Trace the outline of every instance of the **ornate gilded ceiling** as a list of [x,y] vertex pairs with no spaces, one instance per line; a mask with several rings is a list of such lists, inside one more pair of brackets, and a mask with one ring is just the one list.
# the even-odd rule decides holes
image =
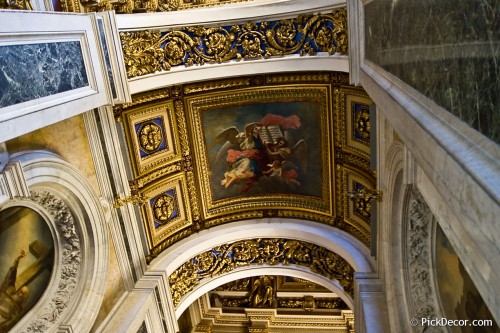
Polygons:
[[184,313],[179,322],[181,332],[212,332],[227,331],[230,326],[230,332],[276,332],[290,329],[301,332],[329,331],[333,329],[340,332],[353,332],[354,318],[353,313],[343,301],[335,294],[321,286],[306,280],[287,276],[270,276],[266,275],[246,278],[227,283],[215,289],[198,299],[195,306],[200,309],[199,314],[200,319],[194,328],[188,310]]
[[139,2],[131,0],[121,1],[117,2],[108,0],[101,1],[81,0],[80,3],[84,6],[86,11],[101,11],[114,10],[120,14],[155,12],[163,12],[193,9],[212,6],[217,6],[251,1],[253,0],[153,0],[148,0]]
[[175,86],[133,96],[133,102],[115,109],[116,120],[123,122],[133,174],[130,184],[134,194],[132,198],[119,199],[140,202],[150,252],[149,261],[177,241],[201,230],[233,221],[264,218],[306,219],[334,226],[351,234],[368,246],[370,238],[370,203],[366,197],[360,196],[350,199],[346,193],[375,188],[375,178],[369,167],[369,117],[368,106],[372,103],[362,89],[348,86],[348,74],[335,72],[282,74],[250,76]]

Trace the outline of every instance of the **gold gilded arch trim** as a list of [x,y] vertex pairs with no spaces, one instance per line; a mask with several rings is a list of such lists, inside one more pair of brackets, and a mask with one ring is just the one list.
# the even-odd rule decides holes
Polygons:
[[229,26],[208,27],[200,26],[188,26],[169,31],[153,30],[131,31],[120,31],[120,36],[128,79],[161,71],[167,71],[174,67],[222,63],[232,60],[245,60],[266,59],[296,54],[303,56],[313,56],[321,52],[330,54],[347,55],[348,51],[347,34],[347,13],[345,8],[340,8],[326,14],[308,15],[300,15],[294,18],[272,21],[250,22]]
[[302,241],[279,238],[261,238],[252,240],[245,240],[217,246],[190,259],[173,272],[169,277],[169,283],[174,305],[176,308],[184,296],[196,288],[202,279],[217,276],[232,271],[236,268],[253,265],[296,265],[306,267],[313,272],[333,280],[338,280],[346,293],[353,296],[353,279],[354,269],[347,261],[337,254],[317,245]]

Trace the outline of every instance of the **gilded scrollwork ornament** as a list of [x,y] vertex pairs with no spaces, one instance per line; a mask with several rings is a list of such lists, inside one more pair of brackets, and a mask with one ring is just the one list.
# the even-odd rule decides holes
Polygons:
[[160,36],[160,31],[139,31],[135,32],[120,32],[120,38],[122,43],[128,78],[152,73],[169,68],[163,60],[164,51],[159,42]]
[[202,26],[183,27],[177,30],[164,32],[152,31],[127,32],[121,33],[122,43],[128,78],[149,74],[181,65],[187,66],[200,65],[207,63],[220,63],[231,60],[267,59],[273,56],[282,56],[294,54],[307,55],[314,55],[320,52],[326,52],[331,55],[335,53],[347,55],[347,17],[345,9],[335,9],[331,14],[301,15],[295,18],[275,21],[251,22],[237,25],[206,28]]
[[232,271],[238,267],[247,266],[252,264],[285,265],[297,265],[307,267],[312,271],[328,278],[337,280],[347,293],[352,295],[353,289],[353,268],[340,256],[319,246],[301,241],[282,239],[256,239],[254,240],[247,240],[221,245],[202,253],[187,261],[169,276],[169,282],[175,307],[179,304],[183,296],[195,288],[203,278],[211,277]]

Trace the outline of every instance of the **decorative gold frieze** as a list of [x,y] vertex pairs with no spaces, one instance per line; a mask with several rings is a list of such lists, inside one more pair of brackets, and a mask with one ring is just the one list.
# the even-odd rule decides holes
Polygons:
[[265,215],[263,211],[259,210],[252,210],[254,211],[243,212],[229,215],[207,220],[205,221],[205,225],[207,228],[223,224],[234,221],[247,220],[259,218],[263,218]]
[[165,70],[170,68],[167,63],[163,61],[163,54],[164,50],[161,47],[161,35],[159,31],[136,31],[134,32],[121,32],[120,37],[124,54],[124,59],[128,77],[131,78],[137,76],[153,73],[157,71]]
[[322,74],[310,73],[300,73],[302,74],[282,75],[273,75],[265,77],[265,84],[285,84],[310,83],[330,83],[330,75],[327,73]]
[[339,298],[327,299],[317,298],[319,299],[315,299],[315,305],[317,309],[348,309],[348,307],[343,300]]
[[229,282],[221,286],[214,289],[214,291],[248,291],[250,287],[250,278],[244,278]]
[[207,91],[211,91],[220,89],[237,88],[249,86],[251,82],[251,79],[247,77],[248,78],[236,78],[220,80],[216,81],[199,83],[189,84],[184,86],[184,93],[185,95]]
[[232,271],[236,268],[253,264],[286,265],[293,264],[308,267],[312,271],[328,278],[337,280],[347,293],[352,295],[353,287],[353,268],[340,256],[328,250],[314,244],[294,240],[280,239],[258,239],[242,241],[221,245],[200,254],[186,262],[169,276],[169,282],[175,307],[179,304],[182,297],[194,289],[203,278],[211,277]]
[[182,170],[182,163],[180,161],[170,164],[164,167],[159,168],[152,172],[139,177],[129,182],[131,190],[137,190],[143,188],[145,185],[163,177]]
[[[89,12],[93,11],[97,12],[109,10],[114,10],[120,14],[142,13],[149,12],[164,12],[175,11],[222,5],[227,4],[250,1],[252,0],[143,0],[139,1],[131,0],[121,0],[117,1],[103,0],[99,1],[91,0],[80,0],[81,5]],[[66,0],[61,0],[65,5],[67,0]],[[66,8],[67,6],[62,7]]]
[[345,9],[336,9],[331,14],[306,15],[300,15],[293,19],[287,19],[275,21],[253,22],[227,27],[210,27],[196,26],[184,27],[174,31],[161,32],[157,30],[126,32],[120,33],[128,77],[131,78],[169,69],[174,66],[185,65],[183,66],[202,65],[206,63],[222,63],[230,60],[253,59],[265,59],[275,56],[282,56],[294,54],[315,56],[317,52],[326,52],[331,55],[335,53],[347,55],[347,15]]

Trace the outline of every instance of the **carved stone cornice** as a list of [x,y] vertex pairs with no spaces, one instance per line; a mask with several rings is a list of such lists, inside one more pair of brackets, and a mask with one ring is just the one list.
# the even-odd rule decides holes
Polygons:
[[75,293],[81,265],[82,258],[80,241],[74,223],[74,219],[67,205],[61,200],[52,194],[46,191],[32,191],[30,197],[20,200],[32,202],[42,207],[48,214],[55,223],[55,226],[58,233],[60,242],[57,246],[61,251],[60,255],[61,259],[57,287],[55,291],[45,303],[43,307],[36,311],[32,320],[25,329],[26,332],[47,332],[61,319],[64,311],[71,302],[72,298]]
[[[403,239],[404,248],[403,263],[406,267],[405,272],[405,279],[407,298],[409,301],[409,319],[416,318],[420,324],[420,318],[439,318],[438,307],[437,292],[433,277],[432,258],[432,248],[433,234],[436,221],[429,207],[416,187],[410,185],[407,194],[404,217],[405,225]],[[414,326],[415,332],[444,332],[442,328],[438,327],[430,327]]]

